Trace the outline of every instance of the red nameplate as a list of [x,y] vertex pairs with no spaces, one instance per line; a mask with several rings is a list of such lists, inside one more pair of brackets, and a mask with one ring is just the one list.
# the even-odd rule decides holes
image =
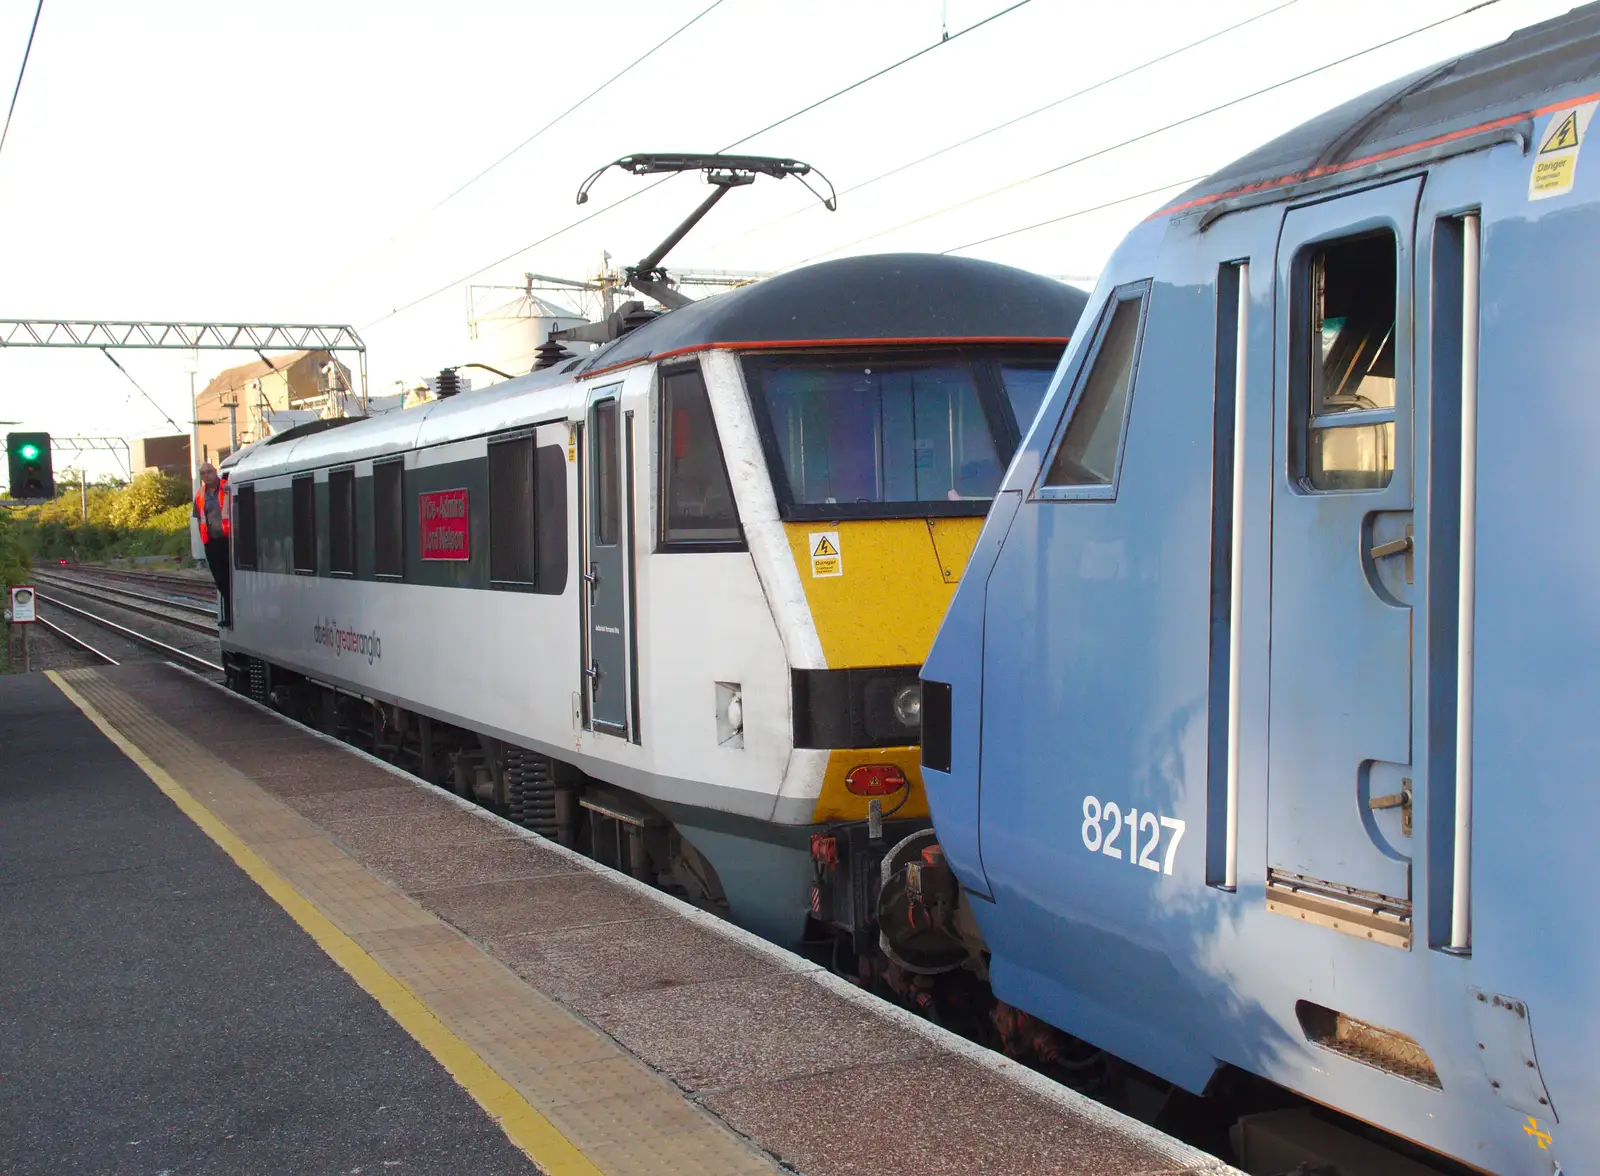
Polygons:
[[470,544],[468,490],[463,488],[419,494],[420,529],[420,552],[422,560],[469,560]]

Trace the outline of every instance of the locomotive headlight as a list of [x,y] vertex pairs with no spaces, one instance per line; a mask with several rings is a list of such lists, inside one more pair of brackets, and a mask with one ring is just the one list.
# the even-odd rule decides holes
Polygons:
[[917,665],[826,670],[792,670],[796,748],[882,748],[915,746],[919,741],[923,719],[922,690]]
[[895,717],[899,723],[909,729],[919,729],[921,720],[921,687],[920,682],[901,687],[893,696],[892,709]]

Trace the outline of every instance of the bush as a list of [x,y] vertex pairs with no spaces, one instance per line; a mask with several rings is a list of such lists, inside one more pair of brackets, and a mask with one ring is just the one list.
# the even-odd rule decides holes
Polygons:
[[10,516],[10,511],[0,511],[0,588],[5,588],[25,582],[28,576],[29,558],[21,533],[22,529]]
[[187,556],[189,548],[190,493],[185,479],[147,471],[125,485],[115,482],[90,485],[86,493],[78,482],[59,484],[60,497],[43,505],[5,513],[15,517],[14,535],[27,558],[53,563],[58,560],[97,561],[116,555],[156,555]]
[[154,518],[189,501],[187,485],[182,479],[165,476],[153,470],[140,473],[127,487],[117,493],[110,507],[108,521],[114,527],[124,530],[130,530],[149,526]]

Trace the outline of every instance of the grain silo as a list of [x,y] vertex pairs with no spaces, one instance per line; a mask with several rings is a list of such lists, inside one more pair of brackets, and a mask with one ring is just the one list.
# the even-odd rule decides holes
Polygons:
[[[469,291],[468,324],[472,361],[514,376],[532,371],[536,358],[536,349],[547,340],[551,331],[581,325],[588,320],[578,313],[534,293],[530,286],[504,302],[492,301],[492,294],[518,289],[514,287],[476,287]],[[474,374],[474,384],[494,383],[496,378],[480,370]],[[570,350],[582,351],[588,349],[581,345],[569,346]],[[488,305],[479,305],[479,297]]]

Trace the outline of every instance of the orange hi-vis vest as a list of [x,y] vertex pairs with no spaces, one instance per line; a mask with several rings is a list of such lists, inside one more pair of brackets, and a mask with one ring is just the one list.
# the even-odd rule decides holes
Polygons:
[[[231,537],[231,521],[229,507],[229,492],[227,479],[222,479],[219,483],[217,494],[218,504],[222,519],[222,530],[224,539]],[[205,488],[203,482],[195,496],[195,509],[199,522],[199,534],[202,545],[210,541],[205,508]]]

